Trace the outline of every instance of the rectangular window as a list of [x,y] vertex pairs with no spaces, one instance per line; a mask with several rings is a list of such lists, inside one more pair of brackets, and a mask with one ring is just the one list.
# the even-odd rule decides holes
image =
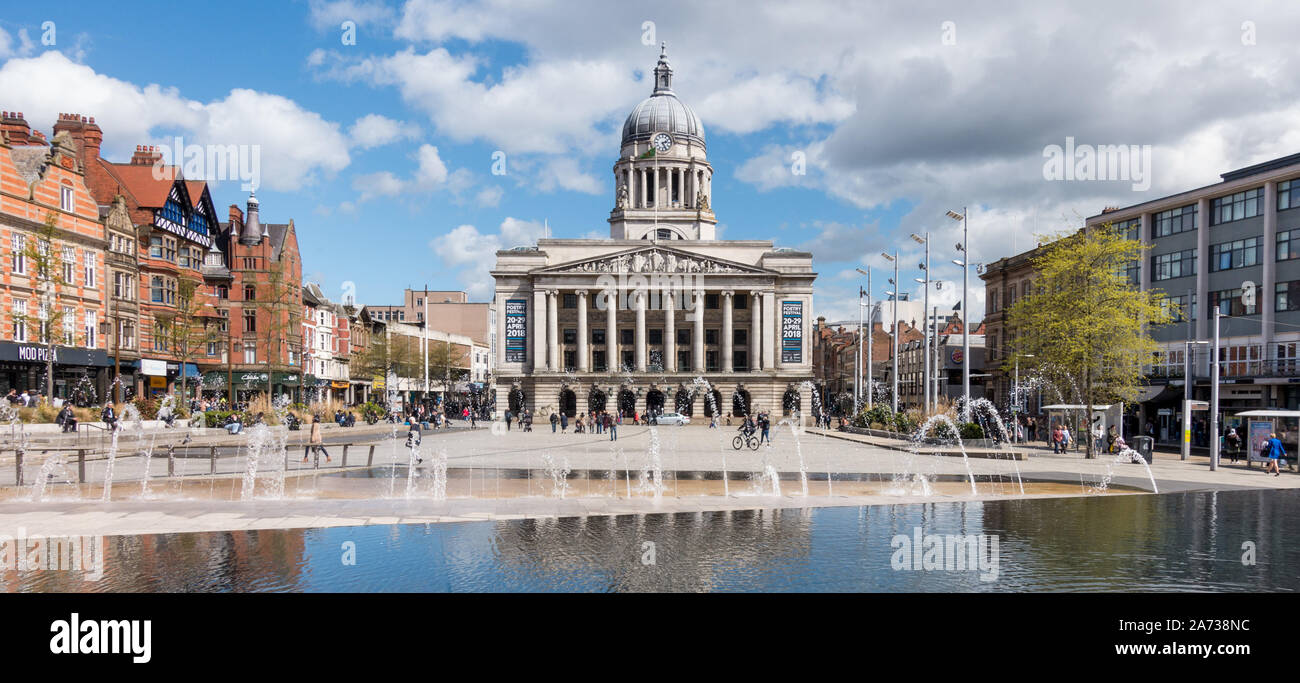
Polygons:
[[678,367],[680,371],[686,371],[691,369],[691,357],[689,351],[679,351],[677,354]]
[[635,369],[635,363],[632,351],[623,351],[621,355],[622,371],[631,371]]
[[748,295],[742,293],[733,295],[733,307],[737,310],[744,310],[748,309]]
[[1125,221],[1121,221],[1113,224],[1113,227],[1124,234],[1127,239],[1134,240],[1139,240],[1141,218],[1134,218]]
[[256,315],[252,312],[244,312],[244,331],[249,333],[256,332]]
[[596,345],[604,345],[606,342],[606,335],[604,329],[592,329],[592,343]]
[[119,344],[123,349],[135,349],[135,328],[134,323],[124,320],[119,320]]
[[1154,215],[1152,223],[1152,237],[1161,237],[1188,231],[1196,230],[1196,224],[1197,204],[1192,204],[1185,206],[1161,212]]
[[718,329],[711,329],[705,328],[705,345],[716,345],[718,342]]
[[1275,311],[1280,312],[1300,310],[1300,280],[1294,281],[1277,282],[1275,286]]
[[97,337],[98,331],[96,311],[90,310],[85,311],[85,347],[94,349],[97,345]]
[[651,345],[663,345],[663,329],[650,329],[648,332],[648,343]]
[[1276,235],[1275,260],[1279,261],[1293,259],[1300,255],[1300,230],[1280,231]]
[[96,254],[90,250],[83,253],[83,264],[84,286],[91,288],[96,287]]
[[150,240],[149,255],[153,258],[163,258],[163,238],[159,235],[154,235],[149,238]]
[[27,341],[27,329],[28,301],[21,299],[15,299],[13,302],[13,309],[11,315],[13,323],[13,340],[23,342]]
[[1253,266],[1259,264],[1261,237],[1256,237],[1224,243],[1211,245],[1211,259],[1210,266],[1212,272]]
[[69,212],[73,211],[75,205],[73,188],[69,186],[61,186],[60,201],[61,210]]
[[718,294],[705,294],[705,308],[708,310],[716,310],[720,307]]
[[748,330],[737,328],[733,330],[733,346],[746,346],[748,338]]
[[24,235],[13,233],[11,240],[11,245],[12,267],[14,274],[21,275],[26,275],[26,255],[25,251],[26,245],[26,240]]
[[566,372],[572,372],[576,367],[576,351],[564,351],[563,358],[563,366]]
[[597,372],[604,372],[608,370],[606,362],[607,355],[605,351],[601,350],[595,350],[593,353],[593,370]]
[[629,345],[634,343],[634,330],[625,328],[619,330],[620,334],[620,342],[624,345]]
[[67,346],[72,346],[75,342],[75,320],[76,308],[69,306],[62,307],[61,323],[63,340],[62,343]]
[[244,362],[247,364],[253,364],[257,363],[257,358],[256,347],[251,344],[244,344]]
[[1280,182],[1277,187],[1277,210],[1283,210],[1300,206],[1300,181],[1294,180]]
[[577,298],[576,294],[569,294],[567,293],[563,295],[562,309],[577,309]]
[[719,356],[718,352],[714,350],[706,351],[706,371],[719,371],[718,355]]
[[1207,319],[1213,319],[1213,311],[1217,311],[1226,316],[1235,316],[1252,315],[1257,312],[1257,305],[1246,306],[1242,301],[1240,288],[1236,289],[1213,291],[1209,293],[1210,305],[1207,311]]
[[[218,351],[218,342],[207,342],[207,356],[213,356],[217,355]],[[291,360],[290,364],[292,364],[292,351],[291,354]]]
[[75,249],[71,246],[64,246],[62,249],[63,272],[62,277],[63,283],[70,284],[74,281],[75,254]]
[[570,345],[576,345],[577,333],[576,329],[563,329],[563,344]]
[[678,328],[676,331],[676,344],[679,346],[691,346],[691,329],[687,328]]
[[1189,319],[1195,319],[1196,311],[1196,294],[1191,294],[1190,304],[1186,295],[1168,297],[1162,301],[1162,307],[1167,311],[1174,307],[1171,322],[1184,322]]
[[1211,225],[1226,223],[1253,217],[1260,215],[1263,188],[1255,188],[1211,200]]
[[1197,264],[1196,250],[1185,250],[1183,251],[1157,255],[1152,257],[1153,272],[1152,281],[1159,281],[1183,277],[1195,276]]

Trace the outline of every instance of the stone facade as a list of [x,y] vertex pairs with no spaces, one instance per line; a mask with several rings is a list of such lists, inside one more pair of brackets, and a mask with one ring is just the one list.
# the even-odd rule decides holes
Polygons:
[[639,413],[676,410],[694,415],[733,414],[766,410],[778,415],[799,407],[808,412],[812,398],[812,259],[809,253],[774,247],[771,241],[713,239],[716,220],[710,205],[712,169],[705,158],[703,129],[695,115],[671,91],[672,70],[661,54],[653,95],[635,108],[625,124],[620,159],[615,166],[615,207],[610,216],[611,239],[540,239],[537,245],[496,252],[495,280],[497,412],[526,408],[542,414],[558,409],[572,416],[602,409]]

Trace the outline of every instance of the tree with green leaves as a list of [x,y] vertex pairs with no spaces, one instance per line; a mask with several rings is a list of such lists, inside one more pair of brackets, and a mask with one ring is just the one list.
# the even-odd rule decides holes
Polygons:
[[[219,339],[218,326],[214,325],[207,309],[211,308],[202,291],[202,280],[191,275],[182,275],[178,280],[175,304],[177,309],[173,315],[155,317],[156,321],[181,369],[181,400],[183,405],[188,399],[185,367],[200,355],[206,345]],[[215,316],[215,309],[210,314]]]
[[[55,343],[58,338],[58,331],[64,327],[68,314],[57,302],[60,288],[72,284],[65,275],[63,267],[64,259],[60,254],[56,254],[55,239],[59,234],[57,215],[52,211],[47,213],[43,223],[24,244],[23,254],[34,281],[33,291],[38,295],[36,314],[14,314],[13,319],[19,324],[36,328],[39,342],[45,346],[46,398],[52,404],[54,396],[54,369]],[[75,332],[65,333],[64,345],[72,345],[78,337]]]
[[[1036,278],[1029,294],[1019,299],[1007,312],[1008,352],[1003,369],[1009,371],[1018,363],[1021,373],[1034,373],[1083,405],[1090,421],[1094,406],[1118,401],[1133,402],[1145,381],[1144,369],[1159,347],[1149,333],[1151,327],[1170,323],[1178,311],[1161,290],[1141,290],[1127,279],[1124,267],[1142,257],[1148,248],[1107,224],[1050,239],[1032,261]],[[1090,431],[1086,437],[1088,458],[1096,457]]]
[[396,389],[393,383],[397,377],[414,377],[418,371],[422,372],[423,359],[418,350],[418,339],[406,335],[394,334],[386,328],[371,335],[369,344],[365,351],[352,361],[352,367],[363,376],[382,377],[389,389]]
[[443,387],[444,395],[450,393],[455,382],[465,376],[468,372],[467,359],[468,349],[455,345],[448,341],[428,340],[428,365],[431,378],[440,383]]

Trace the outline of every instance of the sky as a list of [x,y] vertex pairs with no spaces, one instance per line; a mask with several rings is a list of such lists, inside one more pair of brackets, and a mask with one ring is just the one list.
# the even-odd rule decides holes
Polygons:
[[[615,200],[612,172],[625,115],[652,90],[652,68],[666,42],[678,96],[702,118],[714,173],[713,205],[721,239],[761,239],[812,252],[817,273],[813,312],[832,321],[857,319],[858,268],[872,268],[874,297],[890,289],[884,251],[900,253],[900,278],[916,297],[922,247],[908,235],[929,233],[933,276],[950,283],[931,296],[942,307],[961,299],[960,225],[944,212],[967,211],[972,265],[1021,252],[1111,206],[1126,206],[1217,182],[1221,173],[1300,150],[1300,2],[1263,0],[1220,3],[1150,0],[932,2],[749,1],[624,3],[581,0],[231,1],[218,3],[18,3],[0,16],[0,109],[19,112],[48,135],[60,111],[93,116],[104,131],[104,157],[125,162],[136,145],[237,146],[247,167],[254,169],[263,222],[296,222],[306,278],[336,301],[350,294],[361,304],[399,304],[404,287],[467,290],[475,301],[490,299],[493,252],[550,237],[609,237],[607,219]],[[1064,176],[1049,169],[1054,147],[1076,149],[1135,145],[1128,175],[1103,165]],[[230,204],[245,205],[251,175],[201,164],[222,217]],[[983,287],[971,287],[969,308],[982,318]]]

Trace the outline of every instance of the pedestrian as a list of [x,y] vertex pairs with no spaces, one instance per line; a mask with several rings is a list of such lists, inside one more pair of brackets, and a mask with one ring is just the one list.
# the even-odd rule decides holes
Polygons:
[[611,416],[607,415],[605,425],[610,435],[610,441],[617,441],[617,422]]
[[568,422],[568,418],[567,414],[561,411],[559,419],[561,429],[561,433],[567,433]]
[[1269,458],[1269,467],[1265,470],[1265,474],[1272,473],[1276,476],[1280,476],[1280,471],[1279,464],[1283,462],[1287,454],[1282,443],[1277,437],[1276,433],[1271,433],[1269,439],[1265,441],[1261,450],[1261,456]]
[[766,441],[766,442],[770,443],[770,418],[766,412],[761,412],[758,417],[758,425],[761,431],[760,438],[760,444]]
[[511,425],[512,416],[511,411],[507,410],[504,415],[505,423],[508,431],[510,431]]
[[117,430],[117,419],[111,401],[105,403],[101,414],[101,418],[110,432]]
[[554,410],[550,416],[550,421],[552,428],[552,432],[556,433],[558,425],[560,421],[559,415]]
[[[313,452],[326,455],[327,463],[331,461],[329,454],[323,447],[322,428],[319,415],[314,415],[309,437],[309,452]],[[303,462],[307,462],[307,455],[304,455]]]
[[1225,442],[1228,447],[1229,457],[1231,462],[1236,463],[1239,458],[1240,454],[1241,439],[1235,428],[1230,426],[1227,434],[1225,438]]

